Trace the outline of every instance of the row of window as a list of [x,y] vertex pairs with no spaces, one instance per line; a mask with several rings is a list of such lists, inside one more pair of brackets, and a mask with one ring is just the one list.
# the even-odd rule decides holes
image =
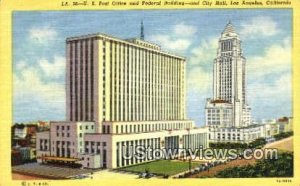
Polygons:
[[[63,126],[57,125],[56,128],[57,132],[59,129],[64,130],[65,130],[65,126],[61,125]],[[66,130],[70,130],[70,126],[68,126],[70,125],[66,126]]]
[[122,154],[122,153],[127,152],[125,153],[129,153],[128,151],[130,146],[144,145],[146,147],[150,146],[151,147],[154,149],[160,149],[160,138],[153,138],[149,139],[144,139],[127,141],[119,142],[116,143],[117,148],[116,151],[116,161],[117,167],[122,167],[128,165],[130,165],[136,163],[140,163],[149,160],[151,160],[149,156],[147,155],[143,157],[139,158],[138,158],[135,156],[131,156],[131,158],[127,158],[126,160]]
[[[132,91],[132,95],[134,91],[137,96],[141,92],[137,93],[137,89],[133,89],[129,90],[129,86],[126,86],[126,82],[128,84],[129,79],[130,79],[135,78],[133,87],[137,87],[137,80],[146,79],[144,80],[150,79],[150,68],[152,67],[154,73],[158,74],[162,77],[164,75],[162,70],[170,70],[170,68],[164,68],[163,65],[169,65],[175,67],[169,73],[165,73],[165,76],[169,76],[175,80],[175,76],[172,76],[171,73],[176,72],[177,76],[175,81],[178,87],[180,86],[180,78],[178,70],[180,69],[180,63],[165,64],[161,61],[158,61],[158,54],[156,57],[153,52],[150,52],[146,50],[138,48],[133,48],[133,50],[129,50],[128,48],[124,47],[123,48],[120,46],[127,46],[121,43],[121,45],[111,45],[111,51],[114,51],[115,56],[114,57],[114,62],[111,55],[110,62],[114,68],[115,76],[111,78],[114,83],[119,85],[124,84],[124,86],[118,88],[123,88],[117,90],[117,86],[114,87],[113,95],[110,96],[112,101],[112,96],[114,96],[115,101],[119,96],[124,96],[124,100],[126,95],[119,95],[115,93],[120,92],[127,92]],[[115,119],[120,120],[124,120],[125,114],[121,114],[122,108],[114,107],[115,111],[110,113],[115,113],[115,115],[111,117],[113,121]],[[130,78],[129,74],[130,75],[137,71],[134,69],[140,69],[140,76],[133,76]],[[126,64],[119,64],[118,62],[122,61],[121,57],[123,52],[123,57]],[[128,116],[130,121],[133,119],[133,112]],[[157,77],[160,81],[165,81],[168,79],[160,79]],[[168,56],[162,56],[159,58],[163,59]],[[146,86],[146,93],[150,87]],[[152,59],[145,57],[147,56],[152,56]],[[129,55],[133,56],[130,61]],[[123,72],[125,78],[121,77]],[[143,104],[147,104],[142,102],[141,105],[143,108]],[[180,62],[177,59],[173,61]],[[145,76],[145,74],[149,74],[149,76]],[[132,65],[132,72],[130,72],[131,68]],[[141,78],[141,76],[145,77],[147,78]],[[161,63],[160,67],[157,66]],[[136,56],[139,56],[138,60]],[[158,62],[156,66],[155,62]],[[132,105],[135,102],[131,102]],[[122,72],[122,67],[124,67]],[[112,87],[112,81],[111,84]]]
[[[65,129],[69,131],[70,130],[70,126],[68,125],[65,127],[64,125],[56,125],[56,131],[59,131],[61,129],[62,131],[66,130],[64,129],[67,128]],[[85,129],[88,130],[90,127],[90,129],[94,129],[94,125],[85,125]],[[81,131],[83,127],[82,126],[81,124],[79,127],[79,128]]]
[[180,129],[191,128],[192,126],[192,124],[182,123],[170,123],[166,124],[147,124],[129,125],[116,125],[116,134],[130,133],[149,132],[164,130],[173,130]]
[[68,132],[67,134],[66,132],[66,136],[64,132],[61,132],[61,136],[59,132],[57,132],[56,135],[56,137],[61,137],[59,136],[64,137],[70,137],[70,133]]
[[[70,47],[69,58],[68,60],[70,64],[69,75],[70,84],[69,85],[70,91],[69,93],[70,97],[69,101],[70,105],[70,119],[73,121],[92,121],[94,117],[94,104],[93,100],[94,94],[94,85],[93,80],[94,82],[94,39],[88,39],[84,40],[70,42],[69,47]],[[88,93],[85,94],[85,99],[83,99],[83,91],[88,89]],[[85,107],[85,115],[83,110]],[[80,88],[78,91],[78,87]],[[78,107],[80,104],[80,108]],[[85,84],[82,83],[85,82]],[[85,87],[82,86],[85,85]]]
[[40,139],[40,141],[39,146],[40,144],[39,149],[42,151],[47,151],[48,149],[48,139]]

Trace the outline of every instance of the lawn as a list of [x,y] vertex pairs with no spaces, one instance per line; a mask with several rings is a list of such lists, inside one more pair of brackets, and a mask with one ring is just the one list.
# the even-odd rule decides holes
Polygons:
[[[186,162],[179,161],[163,160],[160,160],[156,161],[145,163],[138,165],[131,166],[118,169],[121,170],[126,171],[139,173],[144,172],[147,170],[151,173],[158,175],[169,175],[167,176],[173,175],[189,170],[189,165],[188,161]],[[191,162],[192,168],[196,167],[200,165],[199,163]]]

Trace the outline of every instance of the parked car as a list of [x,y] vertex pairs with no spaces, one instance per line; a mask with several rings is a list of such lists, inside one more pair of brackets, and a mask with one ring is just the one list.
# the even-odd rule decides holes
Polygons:
[[89,176],[85,174],[81,174],[77,175],[71,178],[74,179],[82,179],[90,177]]
[[145,178],[147,174],[148,173],[140,173],[139,176],[139,178]]

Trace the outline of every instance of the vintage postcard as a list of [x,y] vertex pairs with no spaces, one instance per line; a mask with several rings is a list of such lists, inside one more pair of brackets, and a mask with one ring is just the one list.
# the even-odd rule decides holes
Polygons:
[[105,185],[300,185],[299,110],[299,98],[300,2],[296,0],[246,0],[242,1],[226,0],[222,1],[214,0],[62,0],[44,1],[28,0],[0,0],[1,25],[0,66],[1,135],[0,186]]

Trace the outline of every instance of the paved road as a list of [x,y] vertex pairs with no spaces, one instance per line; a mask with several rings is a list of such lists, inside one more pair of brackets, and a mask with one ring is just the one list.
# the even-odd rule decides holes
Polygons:
[[23,174],[30,176],[34,176],[47,178],[52,179],[66,179],[73,176],[81,174],[87,174],[94,171],[94,170],[87,169],[69,168],[65,167],[61,167],[45,165],[41,165],[37,163],[29,163],[27,164],[15,166],[12,167],[12,170],[14,173]]

